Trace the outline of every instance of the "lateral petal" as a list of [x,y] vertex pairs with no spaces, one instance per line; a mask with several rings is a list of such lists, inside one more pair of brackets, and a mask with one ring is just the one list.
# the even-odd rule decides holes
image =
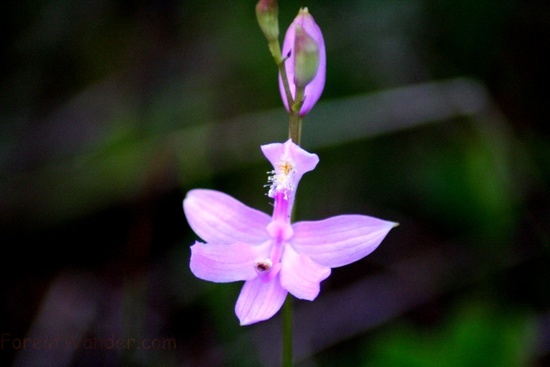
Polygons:
[[271,218],[267,214],[249,207],[230,196],[219,191],[203,189],[196,189],[189,191],[183,203],[183,208],[187,219],[190,226],[197,235],[207,242],[214,242],[230,244],[240,242],[244,242],[252,244],[258,244],[263,242],[269,236],[266,231],[266,227],[270,222]]
[[248,325],[271,318],[282,306],[288,292],[280,286],[279,275],[267,282],[262,281],[259,277],[246,281],[242,289],[236,304],[235,309],[236,314],[240,321],[240,325]]
[[240,242],[232,244],[206,243],[196,242],[191,248],[190,268],[194,275],[201,279],[219,283],[246,280],[256,277],[255,265],[258,260],[265,259],[268,255],[268,249],[266,245],[260,246],[252,246],[248,244]]
[[364,215],[342,215],[319,221],[310,221],[298,222],[293,225],[294,235],[290,241],[298,253],[306,255],[319,264],[333,268],[349,264],[358,260],[368,255],[375,250],[390,230],[399,224]]
[[286,289],[297,298],[311,301],[316,298],[320,291],[320,282],[328,277],[332,270],[328,267],[320,265],[307,256],[297,253],[291,246],[287,245],[284,252],[282,262],[283,265],[280,274],[282,287]]

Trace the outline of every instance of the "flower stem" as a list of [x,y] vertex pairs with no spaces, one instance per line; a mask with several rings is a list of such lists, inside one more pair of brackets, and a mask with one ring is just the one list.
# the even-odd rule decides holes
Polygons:
[[283,315],[282,313],[283,321],[283,367],[292,367],[293,344],[292,339],[293,320],[292,315],[292,296],[288,295],[283,306]]
[[[289,137],[295,144],[300,145],[302,128],[302,118],[300,115],[300,110],[302,106],[305,92],[304,88],[297,87],[295,92],[296,94],[294,99],[292,98],[283,59],[283,63],[279,64],[279,68],[281,72],[281,76],[287,97],[289,109]],[[292,297],[288,295],[283,306],[283,367],[292,367],[293,345],[293,338]],[[294,217],[295,205],[292,209],[291,217]]]
[[295,144],[300,145],[301,140],[302,124],[303,119],[300,115],[300,110],[303,103],[304,95],[304,88],[296,87],[296,93],[295,100],[293,104],[289,104],[290,108],[290,112],[289,114],[290,118],[289,123],[289,137]]
[[289,84],[285,66],[284,65],[288,57],[283,58],[278,40],[273,40],[267,43],[271,53],[280,74],[284,89],[288,105],[290,106],[294,103],[290,89],[290,85]]
[[[303,102],[304,94],[304,88],[297,88],[295,98],[292,97],[290,86],[285,66],[285,62],[288,57],[283,58],[278,40],[273,40],[269,42],[269,48],[279,71],[290,112],[289,113],[290,118],[289,127],[289,137],[295,144],[300,145],[302,125],[302,118],[299,113]],[[292,367],[293,353],[293,331],[292,302],[292,297],[288,295],[283,306],[282,316],[283,320],[283,358],[282,363],[283,367]]]
[[300,145],[301,136],[302,124],[302,118],[296,114],[297,115],[291,114],[290,113],[289,135],[289,137],[295,144]]

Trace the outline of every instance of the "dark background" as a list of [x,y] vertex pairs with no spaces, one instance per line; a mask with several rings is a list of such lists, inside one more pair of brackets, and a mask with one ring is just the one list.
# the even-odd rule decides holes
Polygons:
[[[264,188],[270,168],[258,146],[286,140],[287,122],[276,85],[276,70],[254,15],[255,1],[20,1],[0,6],[0,243],[2,247],[0,291],[0,364],[24,366],[277,366],[280,346],[280,317],[248,327],[240,327],[233,308],[242,284],[213,284],[194,278],[189,269],[189,247],[196,238],[184,219],[180,203],[188,190],[198,187],[219,189],[260,210],[271,212]],[[334,270],[315,302],[295,301],[295,356],[299,366],[550,366],[550,218],[549,81],[550,5],[546,0],[339,1],[317,0],[304,3],[280,1],[280,25],[282,34],[301,6],[307,6],[324,33],[327,50],[327,83],[321,100],[305,120],[302,147],[319,155],[320,166],[302,179],[297,201],[297,219],[319,219],[343,213],[362,213],[400,222],[374,254],[352,265]]]

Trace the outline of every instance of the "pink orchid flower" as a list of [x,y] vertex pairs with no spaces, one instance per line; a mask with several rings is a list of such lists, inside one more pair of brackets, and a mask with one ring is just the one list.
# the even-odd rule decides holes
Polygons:
[[395,223],[363,215],[341,215],[318,221],[304,221],[291,224],[290,219],[296,189],[303,174],[314,169],[319,160],[317,155],[307,152],[289,140],[285,143],[275,143],[261,146],[262,151],[274,168],[269,179],[270,185],[268,196],[274,199],[274,210],[272,216],[251,208],[224,193],[212,190],[196,189],[189,192],[183,203],[184,211],[190,226],[206,243],[196,242],[191,248],[190,268],[194,275],[202,279],[214,282],[246,281],[236,303],[235,311],[241,325],[247,325],[271,318],[281,307],[289,292],[297,298],[313,301],[320,292],[320,282],[329,276],[332,268],[349,264],[362,258],[374,251]]
[[[294,49],[296,38],[296,28],[297,26],[315,42],[318,48],[318,67],[314,79],[306,85],[304,95],[305,95],[303,104],[300,109],[300,116],[305,116],[313,107],[319,99],[324,89],[326,74],[326,53],[324,39],[321,30],[309,12],[307,8],[302,8],[296,17],[289,27],[285,35],[282,50],[282,56],[291,55],[284,64],[288,78],[291,94],[294,99],[296,95],[296,85],[294,80],[295,74],[295,61],[296,53]],[[286,109],[290,111],[285,91],[281,77],[279,75],[279,88],[282,99]]]

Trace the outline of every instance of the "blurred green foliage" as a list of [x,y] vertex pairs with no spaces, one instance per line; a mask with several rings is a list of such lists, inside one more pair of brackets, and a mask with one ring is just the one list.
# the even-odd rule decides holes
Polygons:
[[445,319],[436,325],[422,325],[403,322],[396,322],[377,334],[375,338],[367,338],[357,341],[355,349],[347,350],[343,354],[332,355],[328,352],[325,359],[320,359],[320,366],[330,366],[341,364],[371,367],[379,366],[396,367],[428,367],[433,366],[450,367],[454,366],[465,367],[485,366],[508,367],[531,366],[532,362],[529,357],[535,337],[534,321],[522,310],[499,307],[489,302],[468,300],[454,306]]

